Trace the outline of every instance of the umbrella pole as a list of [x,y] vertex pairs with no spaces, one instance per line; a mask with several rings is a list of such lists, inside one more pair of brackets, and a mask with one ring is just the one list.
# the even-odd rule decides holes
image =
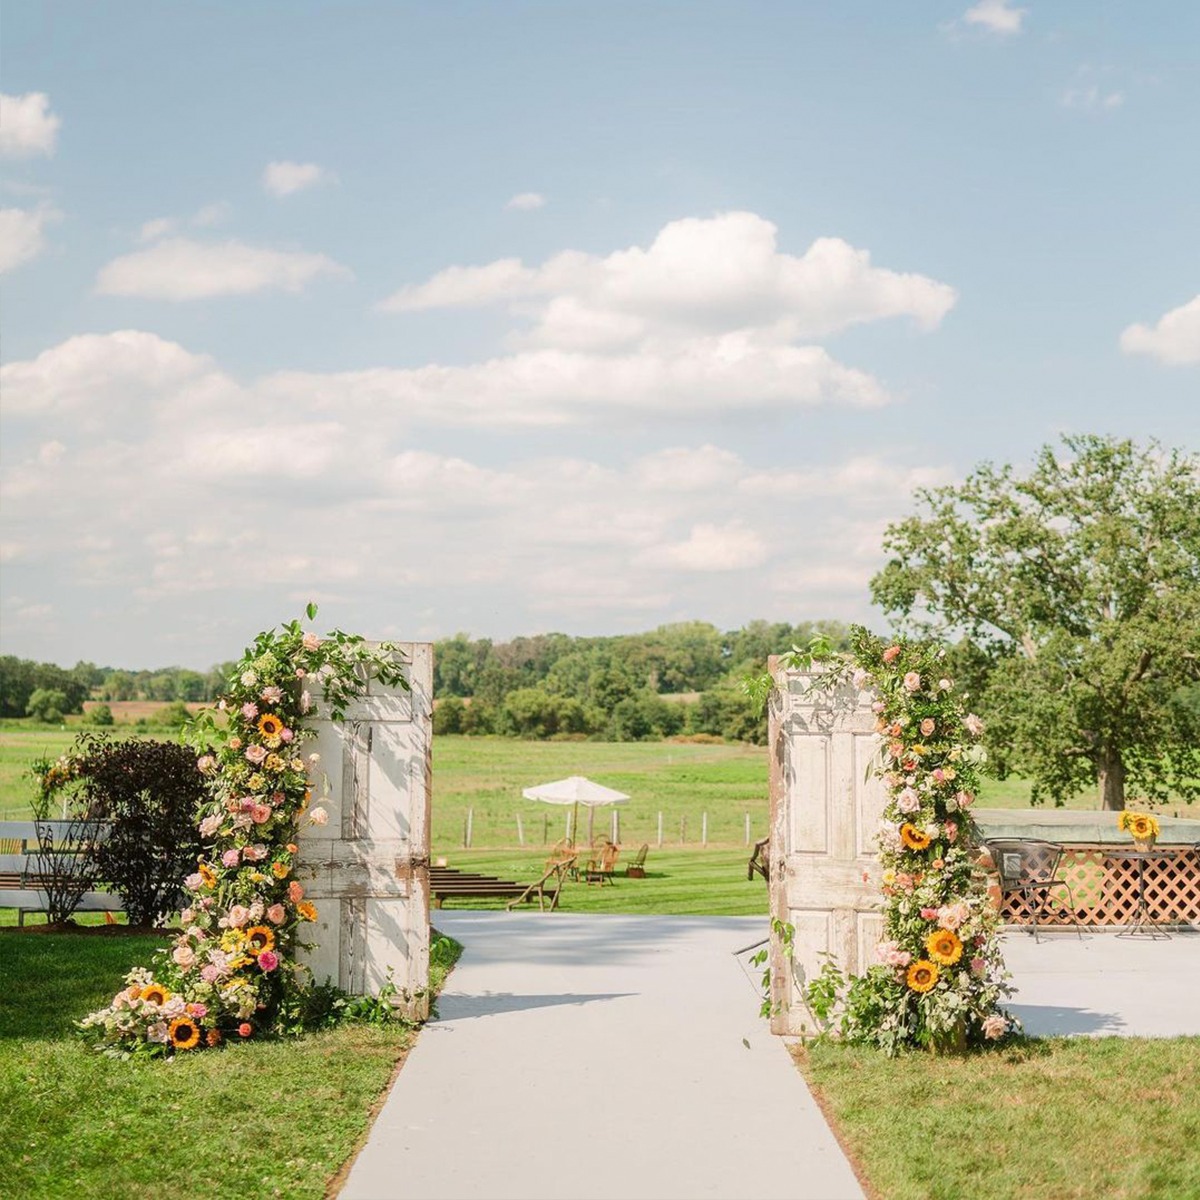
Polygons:
[[594,845],[594,828],[595,806],[589,804],[588,809],[589,814],[588,831],[589,845]]

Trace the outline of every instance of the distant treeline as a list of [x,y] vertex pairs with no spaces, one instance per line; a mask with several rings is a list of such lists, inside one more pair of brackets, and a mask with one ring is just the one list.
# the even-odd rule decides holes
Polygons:
[[[763,670],[768,656],[804,644],[820,633],[838,648],[845,648],[847,628],[836,621],[803,622],[797,625],[756,621],[729,633],[703,622],[673,623],[646,633],[584,639],[553,633],[498,642],[459,635],[434,643],[435,733],[501,734],[529,738],[590,738],[625,741],[695,734],[762,743],[767,727],[741,688],[742,678]],[[55,694],[54,708],[62,713],[80,713],[84,700],[117,701],[142,700],[188,703],[215,701],[227,680],[233,664],[220,664],[204,673],[179,667],[133,671],[80,662],[70,669],[6,656],[0,659],[0,717],[23,717],[37,709],[47,693]]]
[[4,655],[0,660],[0,717],[23,717],[28,714],[30,702],[37,692],[59,693],[63,702],[57,709],[64,714],[81,712],[84,700],[122,701],[135,700],[201,702],[213,700],[219,695],[233,664],[221,664],[204,673],[178,667],[133,671],[99,666],[82,660],[70,669]]
[[529,738],[584,737],[621,741],[642,740],[682,734],[699,734],[762,743],[766,736],[765,717],[757,713],[740,686],[744,676],[762,671],[768,656],[808,642],[819,632],[838,648],[845,647],[847,628],[832,620],[797,624],[757,622],[727,633],[707,623],[691,622],[663,626],[644,634],[577,639],[561,634],[546,634],[498,643],[461,634],[435,643],[435,733],[492,733]]

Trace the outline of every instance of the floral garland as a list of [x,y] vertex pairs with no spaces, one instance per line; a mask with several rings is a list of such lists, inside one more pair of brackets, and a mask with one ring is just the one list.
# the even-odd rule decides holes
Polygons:
[[[336,631],[324,639],[293,622],[260,635],[238,664],[218,708],[225,720],[203,713],[193,737],[205,749],[196,765],[208,781],[210,798],[197,816],[200,833],[212,846],[183,883],[188,899],[174,943],[155,968],[136,967],[109,1005],[80,1021],[80,1033],[100,1051],[118,1056],[171,1054],[277,1032],[284,1012],[297,1006],[312,982],[295,957],[300,929],[319,915],[295,875],[298,830],[305,811],[310,824],[325,824],[329,814],[320,806],[310,809],[310,771],[319,763],[317,754],[302,755],[302,745],[316,735],[307,725],[317,713],[312,691],[318,689],[331,718],[337,720],[373,675],[389,686],[407,686],[394,643],[367,644],[361,637]],[[309,620],[316,616],[316,606],[307,606]]]
[[[885,738],[877,771],[888,795],[878,838],[882,879],[884,939],[876,949],[881,962],[847,985],[840,1031],[847,1040],[874,1044],[891,1053],[905,1045],[959,1047],[998,1040],[1019,1027],[998,1005],[1010,992],[997,938],[998,913],[987,895],[985,878],[977,866],[976,829],[969,810],[974,801],[983,754],[977,743],[984,726],[976,714],[966,713],[945,670],[943,648],[901,640],[885,643],[856,625],[851,638],[854,661],[821,677],[823,687],[848,677],[857,689],[873,689],[877,731]],[[845,982],[832,964],[813,994],[830,997],[830,985]]]

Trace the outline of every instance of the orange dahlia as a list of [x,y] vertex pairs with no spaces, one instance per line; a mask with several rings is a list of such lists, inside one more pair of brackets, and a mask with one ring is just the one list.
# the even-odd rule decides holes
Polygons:
[[916,960],[908,969],[906,977],[907,985],[914,991],[921,993],[928,992],[936,983],[940,972],[936,964],[927,960]]
[[172,1021],[169,1027],[169,1034],[172,1045],[176,1048],[185,1050],[194,1048],[199,1044],[201,1037],[201,1032],[197,1023],[189,1017],[180,1017]]
[[276,716],[269,714],[264,714],[259,720],[257,726],[260,733],[265,737],[274,738],[280,735],[284,727],[283,722]]
[[957,963],[963,954],[963,944],[954,931],[939,929],[930,934],[926,939],[925,945],[930,958],[937,963],[948,966]]
[[910,823],[904,823],[901,828],[900,833],[901,839],[905,847],[911,850],[924,850],[931,844],[931,837]]
[[275,949],[275,933],[268,926],[258,925],[248,929],[246,933],[247,945],[251,952],[256,954],[262,951]]

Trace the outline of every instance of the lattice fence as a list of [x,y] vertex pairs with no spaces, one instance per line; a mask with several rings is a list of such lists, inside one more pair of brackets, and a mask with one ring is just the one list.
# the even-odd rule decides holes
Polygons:
[[[1075,906],[1072,912],[1065,888],[1053,888],[1048,898],[1046,911],[1041,915],[1041,925],[1066,925],[1076,920],[1081,924],[1100,927],[1130,925],[1137,919],[1139,899],[1139,868],[1142,872],[1147,916],[1155,922],[1200,924],[1200,852],[1190,847],[1156,847],[1149,858],[1140,860],[1125,853],[1133,847],[1093,844],[1066,846],[1055,878],[1069,883]],[[1030,924],[1033,915],[1023,895],[1009,894],[1000,909],[1005,920],[1015,924]]]

